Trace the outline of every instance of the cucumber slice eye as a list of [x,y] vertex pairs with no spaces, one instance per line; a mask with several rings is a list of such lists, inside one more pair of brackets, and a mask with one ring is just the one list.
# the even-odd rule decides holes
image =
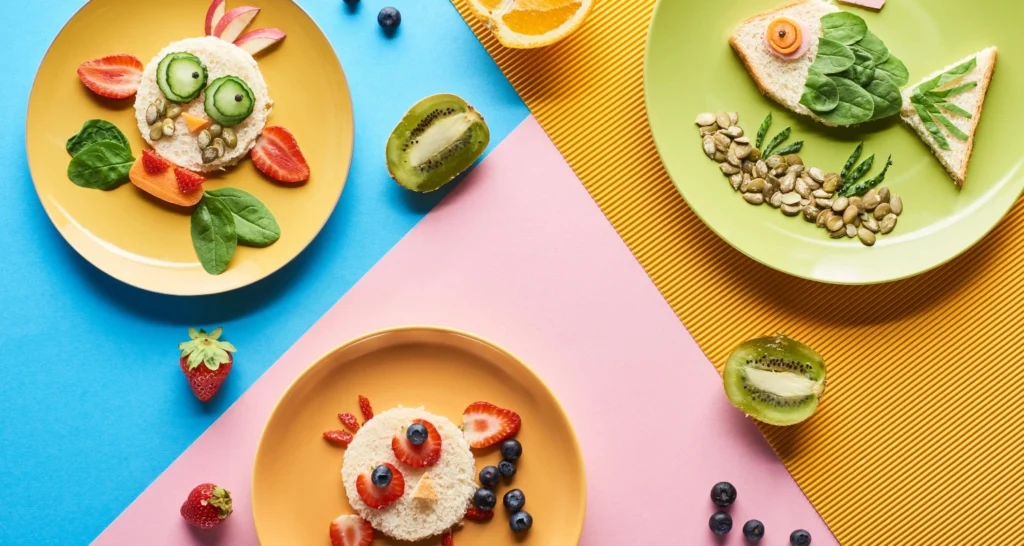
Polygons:
[[158,85],[169,101],[177,103],[186,103],[196,99],[206,85],[208,74],[206,68],[197,56],[184,52],[179,52],[166,55],[158,65],[156,77]]
[[252,91],[244,81],[234,76],[227,76],[214,80],[206,90],[204,105],[206,113],[214,120],[224,126],[232,126],[241,123],[252,113],[254,106],[254,96]]

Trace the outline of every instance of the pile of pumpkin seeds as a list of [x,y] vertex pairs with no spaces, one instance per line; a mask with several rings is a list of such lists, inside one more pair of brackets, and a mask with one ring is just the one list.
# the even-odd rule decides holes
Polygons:
[[197,136],[197,143],[200,150],[202,160],[204,164],[211,163],[222,157],[228,149],[234,149],[237,145],[237,136],[234,130],[214,123],[207,128],[202,130]]
[[175,120],[182,112],[182,108],[175,104],[168,105],[163,98],[158,98],[146,108],[146,120],[150,130],[149,136],[151,140],[156,141],[166,136],[169,137],[174,135],[175,131]]
[[836,194],[843,184],[840,174],[806,166],[798,154],[777,155],[761,158],[761,153],[745,135],[738,123],[739,117],[736,112],[702,113],[695,119],[700,133],[704,153],[716,162],[734,190],[740,192],[747,203],[757,206],[765,204],[780,210],[786,216],[802,216],[806,221],[826,230],[832,238],[857,238],[866,246],[874,245],[878,236],[892,233],[903,210],[902,197],[885,187],[869,190],[862,196],[843,197]]

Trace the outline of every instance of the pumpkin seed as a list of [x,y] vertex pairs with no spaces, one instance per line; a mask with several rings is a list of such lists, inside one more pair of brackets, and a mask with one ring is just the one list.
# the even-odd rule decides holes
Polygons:
[[889,213],[883,218],[879,222],[879,227],[880,233],[884,234],[888,234],[893,231],[897,223],[897,216],[893,213]]
[[829,232],[829,236],[834,239],[844,238],[846,235],[846,230],[844,229],[840,229],[836,231],[831,231]]
[[217,153],[217,157],[219,158],[223,156],[225,152],[225,142],[220,138],[215,138],[212,142],[209,148],[215,149]]
[[783,177],[786,173],[786,165],[781,165],[770,170],[769,172],[774,175],[778,177]]
[[766,185],[765,179],[754,179],[749,183],[747,189],[744,191],[753,192],[762,192]]
[[723,173],[728,176],[730,175],[737,174],[741,172],[739,168],[732,165],[726,162],[722,162],[724,163],[720,163],[720,168]]
[[714,159],[716,150],[715,142],[712,136],[705,136],[702,143],[704,152],[709,158]]
[[749,203],[753,205],[760,205],[764,203],[764,196],[760,193],[744,193],[743,198]]
[[714,156],[714,160],[717,162],[721,163],[726,161],[726,154],[722,152],[718,151],[716,151]]
[[770,206],[777,208],[781,207],[782,203],[782,193],[776,191],[771,197],[769,201]]
[[166,101],[161,97],[156,99],[153,103],[157,109],[158,119],[164,116],[166,112]]
[[878,190],[878,195],[881,203],[890,203],[890,191],[886,186]]
[[809,198],[811,193],[809,188],[804,180],[801,178],[796,180],[795,184],[794,189],[801,197],[805,199]]
[[878,192],[874,190],[870,190],[862,197],[863,205],[863,209],[870,211],[874,210],[881,202]]
[[740,168],[742,164],[741,159],[737,157],[733,149],[730,149],[726,154],[726,162],[734,166],[735,167]]
[[728,151],[731,145],[731,141],[729,137],[719,132],[714,135],[715,146],[717,150],[724,153]]
[[716,121],[719,126],[724,129],[728,128],[732,125],[732,121],[730,117],[727,112],[720,112],[716,114]]
[[210,146],[202,150],[201,155],[202,160],[205,165],[211,163],[217,159],[217,151],[214,147]]
[[837,231],[843,228],[844,223],[842,217],[837,216],[833,216],[827,220],[826,226],[828,230],[832,232]]
[[789,205],[783,204],[780,208],[784,215],[791,217],[799,215],[801,212],[802,208],[799,204],[793,205]]
[[725,134],[731,138],[735,139],[738,138],[743,137],[744,133],[742,128],[738,126],[734,125],[725,129]]
[[818,207],[826,209],[830,209],[834,203],[832,199],[824,198],[819,198],[815,200]]
[[855,225],[851,224],[847,224],[845,227],[847,237],[852,238],[856,237],[858,229]]
[[166,114],[168,118],[173,119],[179,117],[182,112],[182,108],[179,105],[173,104],[167,108]]
[[815,167],[811,167],[808,171],[809,176],[814,180],[820,184],[824,183],[825,179],[825,173],[819,168]]
[[756,147],[752,148],[749,158],[753,160],[759,160],[761,157],[761,153]]
[[806,221],[810,223],[816,223],[817,218],[821,211],[813,205],[807,205],[803,207],[802,212]]
[[795,187],[795,183],[796,177],[791,174],[786,174],[780,181],[780,190],[784,193],[789,193],[794,191]]
[[782,156],[776,155],[769,156],[766,161],[766,164],[769,169],[774,169],[781,166],[785,166],[785,161]]
[[821,186],[821,184],[817,182],[807,174],[806,170],[800,177],[811,191],[818,190]]
[[160,140],[164,136],[163,131],[163,125],[158,123],[151,126],[149,135],[151,140],[155,141]]
[[885,203],[878,205],[874,211],[874,217],[878,220],[882,219],[892,211],[890,203]]
[[731,112],[731,111],[727,113],[727,114],[729,118],[732,125],[736,125],[738,123],[739,117],[737,112]]
[[754,170],[754,163],[748,160],[744,160],[741,168],[744,173],[753,175]]
[[210,125],[208,129],[214,138],[221,136],[223,129],[221,125],[215,123]]
[[895,193],[892,193],[889,202],[891,212],[898,216],[902,214],[903,208],[903,203],[901,197]]
[[856,208],[859,212],[864,209],[863,203],[863,199],[858,196],[848,197],[849,201],[849,207]]
[[874,217],[870,215],[864,214],[861,218],[863,227],[873,232],[877,233],[879,230],[879,223]]
[[715,114],[709,112],[705,112],[698,115],[695,121],[696,125],[704,127],[704,126],[708,126],[716,122],[716,118]]
[[735,147],[733,151],[737,158],[742,159],[748,158],[753,149],[750,145],[744,145],[742,144]]
[[846,196],[841,196],[833,202],[831,209],[836,212],[843,212],[849,205],[849,200]]
[[151,103],[147,108],[146,113],[146,121],[148,125],[152,125],[156,123],[160,118],[159,112],[157,107],[155,103]]
[[857,234],[862,243],[867,246],[872,246],[876,243],[876,238],[875,233],[864,227],[862,227],[857,230]]
[[828,192],[823,189],[817,189],[812,192],[812,196],[819,199],[827,199],[831,197],[832,193]]
[[801,157],[796,154],[791,154],[784,157],[786,164],[790,166],[799,165],[803,166],[803,162]]
[[824,228],[829,217],[830,209],[826,209],[824,210],[820,210],[816,218],[815,222],[817,226]]
[[742,174],[739,173],[729,176],[730,184],[733,189],[739,191],[744,178]]
[[836,173],[830,173],[825,175],[825,180],[821,188],[830,193],[834,193],[838,188],[841,184],[842,181],[840,175]]
[[165,136],[169,137],[175,134],[175,124],[173,120],[168,118],[163,121],[162,126],[162,131]]
[[769,184],[766,182],[762,191],[762,192],[766,199],[770,199],[779,192],[776,186]]
[[845,210],[843,214],[843,222],[847,224],[853,224],[857,219],[859,215],[859,209],[853,206],[848,206]]
[[211,143],[213,138],[208,129],[203,129],[197,136],[198,145],[201,150],[205,150]]
[[705,127],[700,127],[699,132],[701,136],[712,135],[717,132],[718,129],[717,124],[713,124],[713,125]]
[[734,139],[734,142],[738,144],[750,144],[749,138],[744,136],[741,136]]
[[760,178],[766,178],[768,174],[768,166],[764,160],[758,159],[755,164],[755,166],[753,174]]
[[794,174],[798,176],[802,174],[804,170],[804,166],[800,164],[796,164],[794,165],[790,165],[787,169],[787,173]]
[[222,132],[222,138],[228,148],[233,149],[237,146],[237,136],[234,129],[228,128],[224,128]]

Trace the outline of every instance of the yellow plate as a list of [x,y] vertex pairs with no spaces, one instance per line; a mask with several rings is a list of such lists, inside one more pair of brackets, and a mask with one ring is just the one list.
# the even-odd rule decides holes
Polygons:
[[227,271],[219,276],[208,275],[199,264],[191,243],[188,211],[164,206],[129,184],[108,192],[78,187],[68,180],[66,170],[70,159],[64,144],[88,119],[101,118],[116,124],[128,137],[136,158],[146,146],[135,123],[133,100],[115,101],[96,97],[81,84],[75,70],[84,61],[122,52],[136,56],[145,64],[170,42],[203,35],[208,0],[177,0],[172,4],[132,0],[91,0],[68,23],[51,46],[39,69],[30,97],[27,120],[27,149],[30,169],[39,197],[52,222],[72,247],[101,270],[126,283],[155,292],[179,295],[196,295],[222,292],[245,286],[266,277],[292,260],[312,241],[332,213],[344,186],[352,156],[354,128],[351,101],[345,77],[333,48],[312,19],[290,0],[253,0],[246,3],[263,9],[249,28],[278,27],[288,35],[281,44],[256,56],[276,106],[267,124],[287,127],[296,137],[311,168],[311,180],[303,186],[291,188],[269,182],[246,158],[235,168],[206,182],[205,188],[236,187],[254,194],[268,206],[281,225],[281,239],[266,249],[239,247]]
[[[268,546],[282,545],[329,546],[328,527],[337,515],[355,513],[347,500],[340,473],[345,449],[328,445],[322,438],[323,431],[342,428],[336,415],[347,411],[359,416],[357,396],[366,395],[377,412],[398,406],[415,407],[420,405],[459,424],[464,408],[481,399],[519,412],[524,425],[518,437],[525,449],[513,482],[498,487],[499,505],[491,522],[483,524],[469,522],[455,535],[455,544],[496,546],[524,544],[510,530],[500,497],[511,488],[520,488],[527,496],[526,508],[534,517],[534,524],[525,543],[535,546],[565,546],[578,543],[582,531],[586,499],[586,481],[581,451],[567,416],[547,386],[516,357],[490,343],[466,333],[431,327],[411,327],[381,331],[350,341],[320,359],[296,380],[279,402],[266,425],[255,458],[252,488],[253,514],[260,542]],[[500,454],[494,449],[474,450],[478,469],[500,462]],[[410,544],[387,539],[378,532],[374,545]],[[439,537],[421,544],[437,545]]]

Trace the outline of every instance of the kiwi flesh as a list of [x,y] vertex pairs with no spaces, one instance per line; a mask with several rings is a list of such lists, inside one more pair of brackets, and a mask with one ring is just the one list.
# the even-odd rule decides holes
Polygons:
[[762,337],[745,342],[734,350],[727,361],[723,375],[725,390],[730,401],[739,409],[748,415],[767,424],[785,426],[796,424],[809,418],[815,411],[824,392],[826,377],[826,365],[821,356],[804,344],[781,334],[773,337]]
[[407,112],[389,137],[386,148],[387,166],[392,177],[402,186],[415,192],[429,192],[439,189],[470,167],[482,154],[489,143],[490,133],[484,118],[463,99],[453,94],[439,94],[422,99]]

